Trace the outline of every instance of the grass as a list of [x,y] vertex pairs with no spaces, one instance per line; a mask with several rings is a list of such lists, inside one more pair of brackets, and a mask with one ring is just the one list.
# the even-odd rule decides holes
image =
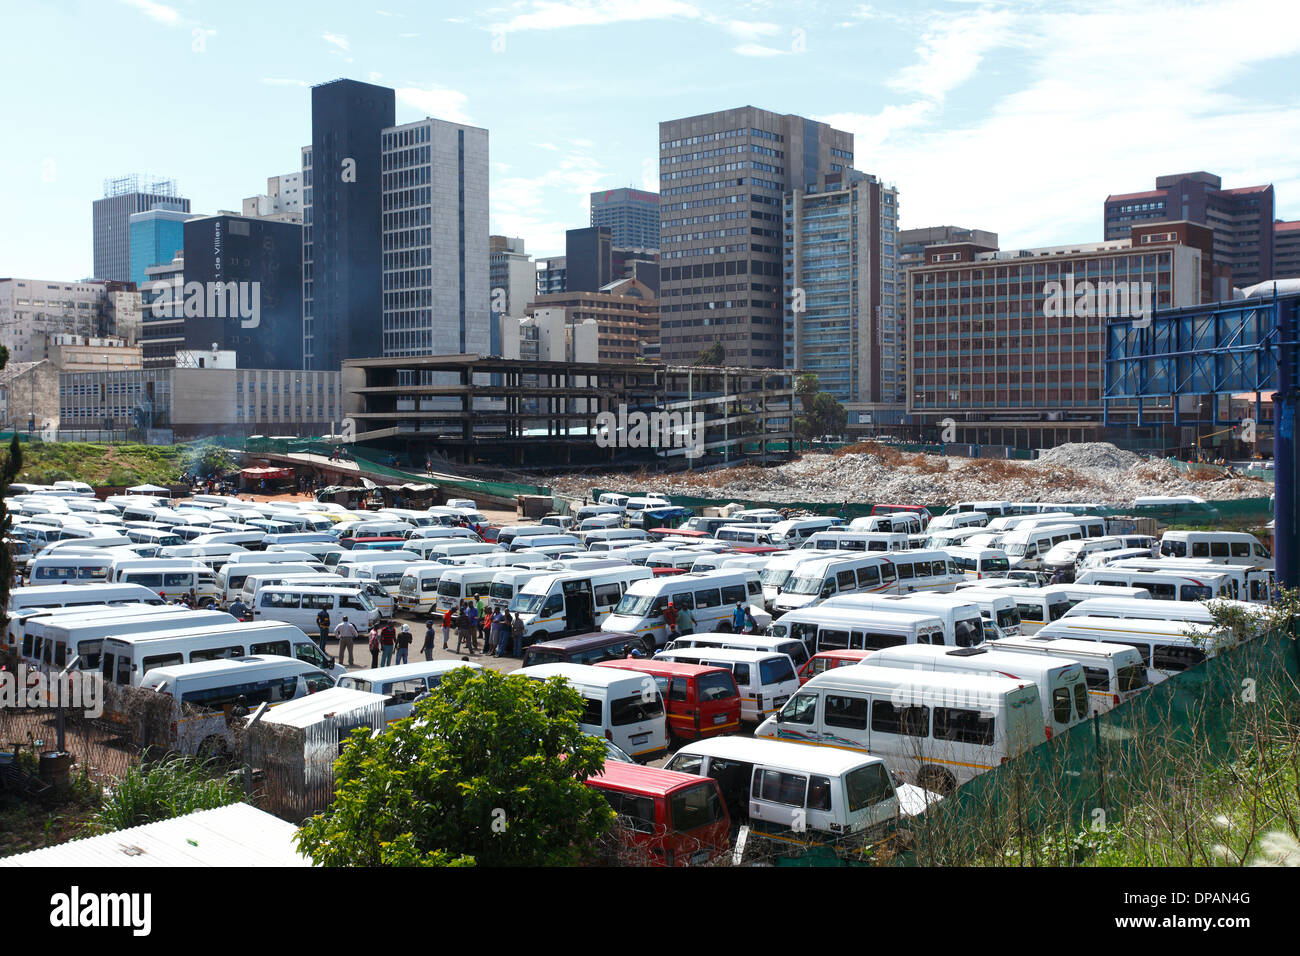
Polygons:
[[176,482],[181,472],[193,466],[197,445],[150,445],[134,443],[118,443],[110,444],[75,442],[43,443],[33,442],[22,445],[23,467],[17,480],[21,482],[47,484],[57,480],[72,480],[83,481],[95,486],[105,485],[126,486],[140,483],[167,484]]
[[215,766],[190,757],[179,757],[152,764],[132,767],[115,781],[113,788],[106,792],[102,804],[88,823],[93,832],[109,832],[239,802],[243,796],[242,789],[235,775],[217,775]]
[[62,843],[86,835],[89,822],[98,808],[101,797],[99,789],[83,774],[72,777],[72,785],[66,792],[50,798],[34,799],[12,793],[0,793],[0,858]]

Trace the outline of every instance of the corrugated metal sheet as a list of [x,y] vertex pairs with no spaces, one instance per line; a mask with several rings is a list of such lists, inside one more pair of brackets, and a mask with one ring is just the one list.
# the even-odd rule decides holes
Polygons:
[[341,715],[355,712],[385,701],[383,695],[346,688],[336,687],[277,705],[269,710],[262,718],[263,722],[301,728],[307,728],[322,722],[328,714]]
[[263,867],[311,866],[311,861],[297,853],[293,841],[295,826],[250,805],[240,803],[33,851],[0,859],[0,867]]

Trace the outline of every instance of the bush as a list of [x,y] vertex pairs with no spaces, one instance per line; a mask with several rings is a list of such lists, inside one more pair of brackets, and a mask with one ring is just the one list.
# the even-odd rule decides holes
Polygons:
[[111,789],[106,789],[103,804],[91,819],[90,827],[93,832],[110,832],[240,802],[243,795],[236,775],[213,777],[211,765],[191,757],[179,757],[149,765],[134,766],[116,780]]

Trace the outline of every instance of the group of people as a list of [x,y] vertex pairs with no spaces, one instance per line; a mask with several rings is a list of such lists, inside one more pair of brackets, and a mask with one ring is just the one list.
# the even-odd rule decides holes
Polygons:
[[[495,657],[511,656],[522,657],[525,626],[518,612],[511,615],[507,609],[499,607],[494,609],[486,599],[481,596],[475,600],[461,600],[456,609],[446,609],[442,614],[443,649],[447,651],[451,632],[455,628],[457,640],[456,654],[466,646],[470,654],[478,654],[480,640],[482,645],[482,653],[490,653]],[[432,617],[427,624],[426,641],[431,653],[434,622]]]
[[[694,627],[693,617],[690,608],[684,605],[679,607],[670,599],[662,612],[669,641],[686,634],[693,633]],[[738,602],[732,612],[730,622],[733,633],[758,634],[760,629],[750,606],[746,603]]]

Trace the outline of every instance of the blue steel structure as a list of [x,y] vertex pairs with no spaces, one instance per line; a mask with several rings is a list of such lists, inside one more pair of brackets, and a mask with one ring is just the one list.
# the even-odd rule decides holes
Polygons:
[[1163,398],[1171,401],[1175,425],[1237,423],[1218,420],[1218,402],[1213,402],[1211,419],[1192,420],[1180,415],[1177,395],[1226,395],[1254,391],[1258,421],[1261,391],[1274,390],[1275,523],[1275,572],[1278,582],[1291,589],[1300,585],[1300,530],[1295,498],[1295,479],[1300,468],[1295,437],[1296,406],[1300,399],[1300,294],[1292,293],[1194,306],[1154,313],[1145,328],[1135,319],[1111,319],[1106,328],[1105,379],[1103,391],[1104,423],[1110,426],[1112,403],[1137,401],[1137,424],[1143,424],[1142,399]]

